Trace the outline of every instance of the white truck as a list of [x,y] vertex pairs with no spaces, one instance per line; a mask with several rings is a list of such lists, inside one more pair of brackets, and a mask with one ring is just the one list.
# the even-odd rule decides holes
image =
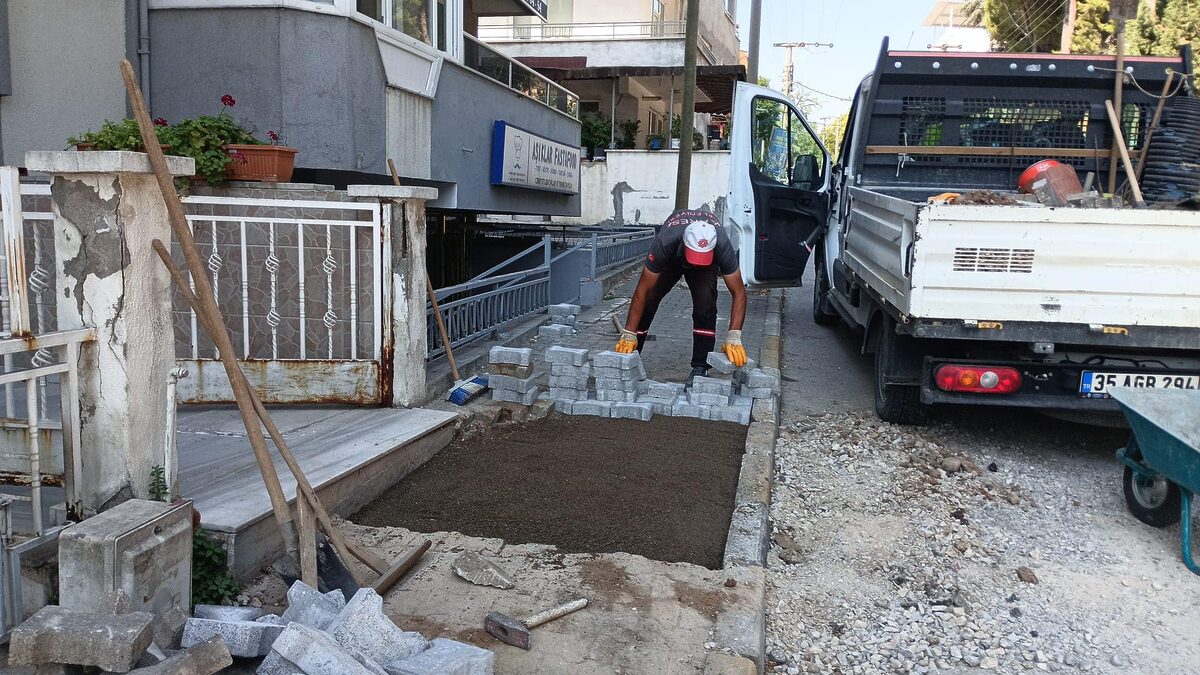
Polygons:
[[[1060,411],[1116,411],[1106,392],[1112,386],[1200,389],[1200,211],[1154,208],[1049,208],[1041,206],[929,204],[931,195],[980,190],[1011,194],[1023,169],[1047,157],[1096,173],[1097,184],[1106,183],[1112,136],[1104,104],[1113,94],[1113,57],[1070,55],[955,54],[888,51],[885,40],[876,69],[857,89],[836,166],[799,111],[777,91],[739,83],[734,107],[730,188],[725,222],[739,249],[743,274],[751,286],[798,286],[808,258],[814,257],[813,319],[824,326],[841,320],[861,332],[862,351],[875,354],[875,408],[880,419],[905,424],[921,423],[932,403],[1019,406]],[[1125,61],[1134,83],[1124,91],[1125,133],[1135,147],[1144,139],[1157,101],[1141,91],[1160,91],[1167,67],[1187,73],[1191,58],[1130,58]]]

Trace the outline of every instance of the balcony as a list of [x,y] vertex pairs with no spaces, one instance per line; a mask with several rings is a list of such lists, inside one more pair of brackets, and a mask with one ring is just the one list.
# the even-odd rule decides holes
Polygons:
[[675,21],[656,21],[650,22],[559,23],[547,23],[523,25],[509,23],[503,24],[480,25],[478,30],[480,39],[490,42],[550,41],[635,40],[662,38],[683,38],[685,34],[685,22]]
[[501,53],[468,34],[464,34],[464,45],[463,62],[464,66],[551,108],[578,120],[579,113],[579,97],[533,70]]

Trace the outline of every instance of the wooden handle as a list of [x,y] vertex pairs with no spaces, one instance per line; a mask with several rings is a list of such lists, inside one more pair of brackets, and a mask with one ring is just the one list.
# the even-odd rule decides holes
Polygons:
[[1111,100],[1106,100],[1107,113],[1114,133],[1114,142],[1119,152],[1124,168],[1136,205],[1145,207],[1145,203],[1132,165],[1119,120]]
[[587,606],[588,602],[587,598],[581,598],[553,609],[547,610],[529,617],[522,622],[527,628],[531,629],[549,622],[581,609]]

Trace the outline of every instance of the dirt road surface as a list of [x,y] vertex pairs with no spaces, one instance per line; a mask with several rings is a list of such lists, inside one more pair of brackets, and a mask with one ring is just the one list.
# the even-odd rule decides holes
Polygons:
[[768,670],[791,673],[1027,672],[1160,673],[1200,672],[1200,580],[1180,563],[1178,526],[1158,531],[1135,520],[1126,510],[1114,451],[1126,441],[1126,432],[1071,424],[1032,413],[974,409],[950,410],[928,427],[908,428],[881,423],[873,414],[870,357],[857,354],[853,335],[847,329],[815,327],[810,318],[810,288],[792,290],[786,295],[783,421],[778,450],[772,509],[774,532],[768,577]]

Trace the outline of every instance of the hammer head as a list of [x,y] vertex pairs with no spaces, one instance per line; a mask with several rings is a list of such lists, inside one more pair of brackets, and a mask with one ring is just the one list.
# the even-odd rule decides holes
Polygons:
[[493,611],[486,615],[484,625],[486,632],[505,643],[526,650],[530,650],[530,630],[524,623],[505,614]]

